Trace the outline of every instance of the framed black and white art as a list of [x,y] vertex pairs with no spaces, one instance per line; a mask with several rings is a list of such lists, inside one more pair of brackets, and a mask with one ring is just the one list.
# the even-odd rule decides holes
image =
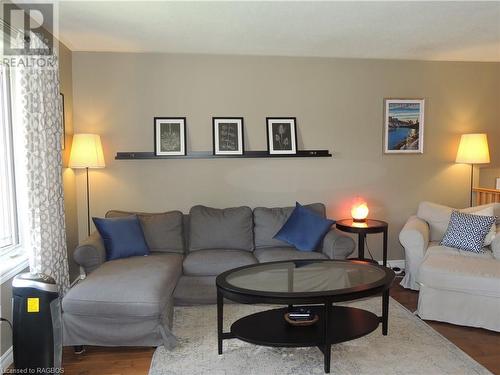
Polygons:
[[212,117],[213,127],[213,151],[214,155],[244,155],[243,119],[242,117]]
[[155,154],[158,155],[167,155],[171,156],[176,155],[186,155],[186,117],[154,117],[154,132]]
[[274,117],[266,117],[267,127],[267,136],[268,150],[269,154],[297,154],[296,139],[297,139],[296,132],[296,117],[284,117],[280,118]]

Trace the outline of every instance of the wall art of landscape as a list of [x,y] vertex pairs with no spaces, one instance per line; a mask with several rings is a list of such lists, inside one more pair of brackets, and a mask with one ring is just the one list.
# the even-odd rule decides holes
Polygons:
[[389,103],[387,125],[386,131],[388,132],[387,137],[387,150],[392,151],[400,150],[403,151],[416,151],[420,150],[420,134],[422,130],[420,121],[421,115],[421,107],[420,103]]

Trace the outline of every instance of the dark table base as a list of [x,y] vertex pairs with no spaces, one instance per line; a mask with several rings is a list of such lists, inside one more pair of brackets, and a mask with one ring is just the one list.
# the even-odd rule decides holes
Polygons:
[[288,324],[284,319],[284,315],[289,308],[282,308],[264,311],[241,318],[232,324],[230,333],[222,333],[222,304],[218,305],[219,331],[219,354],[222,354],[222,343],[223,339],[237,338],[256,345],[279,347],[308,347],[317,346],[324,355],[324,369],[326,373],[330,372],[331,345],[355,339],[368,334],[375,330],[379,324],[383,322],[383,335],[387,334],[388,299],[384,292],[383,305],[383,316],[379,317],[368,311],[350,307],[325,305],[311,307],[320,318],[316,324],[306,327],[295,327]]

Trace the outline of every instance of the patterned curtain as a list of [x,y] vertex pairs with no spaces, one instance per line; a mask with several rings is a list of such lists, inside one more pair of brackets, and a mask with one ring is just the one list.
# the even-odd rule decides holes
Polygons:
[[53,277],[60,287],[60,291],[63,295],[69,286],[69,277],[66,244],[64,204],[62,181],[62,161],[61,142],[62,128],[59,105],[59,72],[56,54],[47,56],[34,56],[38,63],[23,67],[19,66],[15,69],[17,98],[21,108],[20,112],[23,127],[26,191],[27,195],[28,239],[30,254],[30,271],[44,273]]

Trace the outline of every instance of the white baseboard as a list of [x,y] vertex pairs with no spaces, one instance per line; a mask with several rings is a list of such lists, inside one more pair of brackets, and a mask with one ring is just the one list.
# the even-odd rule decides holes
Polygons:
[[12,346],[1,356],[0,361],[0,368],[2,373],[6,372],[7,368],[12,365],[13,361],[13,350]]
[[[405,268],[405,261],[404,259],[401,259],[397,260],[388,260],[387,263],[390,268],[399,267],[399,268],[404,270]],[[383,262],[382,261],[378,261],[378,262],[381,266]]]

